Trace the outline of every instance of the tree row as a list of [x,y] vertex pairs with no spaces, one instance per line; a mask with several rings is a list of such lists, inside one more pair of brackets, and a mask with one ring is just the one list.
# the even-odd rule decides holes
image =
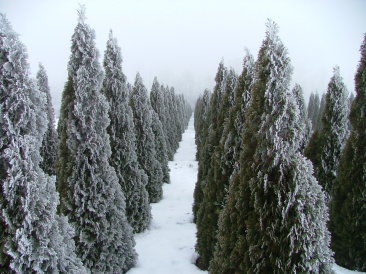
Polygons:
[[194,193],[193,213],[197,229],[197,266],[215,273],[331,273],[334,260],[339,264],[348,268],[365,271],[366,241],[365,204],[366,190],[366,147],[365,143],[366,83],[366,35],[361,48],[361,60],[355,77],[356,87],[356,98],[349,98],[338,67],[335,67],[321,105],[318,95],[312,93],[307,109],[301,86],[296,84],[291,88],[292,65],[286,49],[278,35],[278,26],[270,20],[256,61],[248,51],[243,61],[243,71],[238,77],[232,69],[228,70],[221,61],[215,79],[216,84],[212,92],[206,90],[196,103],[194,117],[196,136],[198,168],[198,177]]
[[83,7],[79,10],[78,22],[71,39],[71,53],[68,65],[68,78],[63,91],[60,115],[56,131],[55,120],[46,71],[41,64],[35,80],[30,77],[26,50],[4,15],[0,14],[0,124],[0,179],[1,183],[0,200],[0,273],[124,273],[136,264],[137,257],[133,233],[141,232],[148,228],[151,220],[151,204],[162,200],[162,184],[170,182],[168,161],[172,159],[192,112],[190,107],[182,95],[177,95],[173,88],[160,84],[155,77],[150,95],[144,85],[141,76],[137,74],[133,86],[129,84],[122,70],[122,59],[121,50],[111,32],[108,39],[103,62],[103,71],[95,43],[95,34],[85,21],[85,11]]

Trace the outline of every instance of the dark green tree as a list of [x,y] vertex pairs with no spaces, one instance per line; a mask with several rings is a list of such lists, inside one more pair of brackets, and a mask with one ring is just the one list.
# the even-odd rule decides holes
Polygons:
[[366,111],[366,34],[360,49],[361,57],[355,77],[355,82],[356,96],[353,102],[350,115],[350,119],[352,127],[352,131],[343,151],[339,166],[337,179],[335,181],[333,189],[333,198],[331,202],[331,216],[330,229],[332,233],[332,247],[335,253],[335,259],[338,264],[347,268],[366,272],[366,183],[366,123],[365,117]]
[[299,107],[289,90],[292,69],[286,49],[279,38],[276,23],[268,21],[266,37],[262,44],[255,67],[255,81],[253,85],[251,103],[246,113],[239,175],[235,175],[230,185],[226,204],[220,215],[218,237],[214,258],[210,265],[210,273],[288,273],[331,272],[332,261],[329,246],[330,237],[326,225],[328,217],[324,194],[313,176],[311,163],[299,153],[302,133],[305,127],[301,119]]
[[[319,159],[315,160],[314,165],[319,182],[327,193],[331,196],[333,183],[336,177],[341,152],[344,146],[346,139],[348,136],[348,98],[346,89],[339,72],[339,68],[335,67],[333,75],[328,85],[328,89],[326,94],[325,105],[322,121],[322,127],[320,133],[320,147],[314,149],[319,149]],[[319,165],[315,165],[319,160]]]
[[237,77],[234,71],[230,70],[224,78],[224,86],[220,87],[221,99],[217,105],[218,108],[217,117],[212,116],[215,120],[215,123],[208,136],[208,139],[214,151],[210,160],[210,164],[206,179],[206,183],[203,189],[204,194],[197,215],[197,243],[196,247],[200,257],[197,262],[198,266],[203,269],[208,269],[209,261],[211,260],[216,243],[216,236],[218,217],[223,205],[227,187],[229,176],[222,173],[221,160],[224,152],[223,147],[219,144],[224,127],[227,118],[233,105],[234,91],[236,87]]

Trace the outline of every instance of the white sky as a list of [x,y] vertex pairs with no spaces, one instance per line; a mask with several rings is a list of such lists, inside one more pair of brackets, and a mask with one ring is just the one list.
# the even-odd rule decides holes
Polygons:
[[64,84],[67,78],[67,63],[70,55],[71,37],[77,22],[76,10],[81,2],[87,7],[87,22],[96,32],[96,42],[102,58],[110,28],[121,46],[124,61],[123,68],[129,82],[133,83],[136,72],[140,72],[146,86],[150,90],[154,75],[161,82],[175,87],[177,92],[182,92],[193,101],[206,88],[213,88],[214,78],[219,62],[223,58],[226,66],[234,68],[240,74],[246,46],[256,58],[264,36],[266,19],[270,18],[277,22],[280,28],[280,36],[288,50],[294,68],[293,81],[298,83],[303,87],[306,99],[312,91],[317,90],[321,93],[325,91],[335,65],[339,65],[346,85],[349,91],[354,91],[354,76],[360,56],[359,50],[366,28],[366,0],[283,0],[279,1],[269,0],[250,1],[242,0],[187,0],[183,1],[171,0],[43,0],[0,0],[0,11],[6,14],[28,51],[32,74],[36,74],[39,62],[43,63],[47,71],[52,95],[57,116]]

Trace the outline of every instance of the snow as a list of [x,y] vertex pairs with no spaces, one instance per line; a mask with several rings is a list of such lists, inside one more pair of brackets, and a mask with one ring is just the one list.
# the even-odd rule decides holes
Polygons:
[[339,266],[335,264],[334,263],[333,270],[334,270],[336,274],[351,274],[366,273],[364,272],[352,271]]
[[[197,178],[197,163],[195,160],[196,147],[194,139],[193,114],[188,127],[184,134],[178,150],[174,157],[173,161],[169,162],[171,184],[164,184],[163,191],[163,199],[158,203],[152,204],[152,211],[153,219],[151,224],[149,230],[135,235],[136,245],[136,250],[139,255],[137,266],[126,273],[130,274],[160,274],[183,273],[191,274],[208,272],[199,270],[194,264],[197,255],[194,248],[196,240],[196,227],[193,223],[192,207],[194,186]],[[357,274],[363,272],[351,271],[334,264],[333,269],[336,274]]]
[[192,221],[193,219],[192,211],[193,197],[193,192],[197,176],[197,163],[195,159],[196,148],[194,140],[194,135],[193,118],[191,118],[188,128],[184,134],[178,150],[174,157],[174,160],[169,162],[171,184],[164,184],[163,191],[163,199],[158,203],[152,204],[152,213],[153,219],[149,230],[135,235],[136,245],[136,250],[139,255],[137,266],[129,271],[128,274],[136,274],[141,273],[148,274],[195,273],[208,273],[198,269],[194,264],[196,256],[195,250],[196,234],[196,228]]

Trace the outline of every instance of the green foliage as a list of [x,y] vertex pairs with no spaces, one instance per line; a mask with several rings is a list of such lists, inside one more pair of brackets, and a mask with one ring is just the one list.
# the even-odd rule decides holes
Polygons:
[[221,213],[219,221],[218,242],[210,268],[210,273],[266,273],[329,272],[332,261],[329,246],[329,234],[326,228],[327,214],[324,194],[313,176],[311,163],[298,153],[301,147],[302,137],[305,126],[297,103],[288,90],[291,74],[290,60],[287,56],[287,51],[278,37],[276,24],[268,22],[266,38],[263,42],[255,68],[256,81],[253,86],[251,104],[245,115],[245,123],[243,135],[243,148],[240,160],[240,173],[234,176],[230,184],[226,203]]
[[352,127],[350,137],[347,142],[340,161],[337,178],[335,181],[333,191],[333,198],[331,202],[331,216],[330,229],[332,233],[332,247],[335,252],[335,259],[338,264],[351,269],[362,271],[366,271],[366,200],[365,201],[366,193],[366,122],[365,118],[366,108],[366,34],[360,49],[361,57],[355,78],[356,96],[353,102],[350,115],[350,120]]

